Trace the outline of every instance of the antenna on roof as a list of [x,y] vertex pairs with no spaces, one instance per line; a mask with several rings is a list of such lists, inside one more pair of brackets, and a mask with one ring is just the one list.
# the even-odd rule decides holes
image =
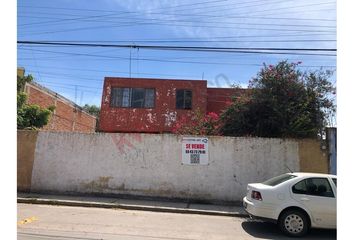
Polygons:
[[77,104],[77,85],[75,85],[75,104]]
[[202,80],[204,80],[204,71],[202,74]]
[[292,173],[294,172],[285,164],[286,168]]

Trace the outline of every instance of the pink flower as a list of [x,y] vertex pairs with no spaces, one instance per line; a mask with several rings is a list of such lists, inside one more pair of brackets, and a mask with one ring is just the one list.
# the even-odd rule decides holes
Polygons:
[[217,120],[219,118],[218,114],[217,114],[214,112],[209,112],[208,115],[212,120]]

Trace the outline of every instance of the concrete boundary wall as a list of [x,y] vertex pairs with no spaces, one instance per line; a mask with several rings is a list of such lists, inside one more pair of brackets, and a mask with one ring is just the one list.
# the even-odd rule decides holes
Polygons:
[[[30,190],[36,192],[78,193],[97,194],[123,194],[145,196],[217,201],[240,201],[246,192],[246,185],[250,182],[258,182],[288,171],[286,166],[295,171],[299,171],[304,162],[319,158],[321,163],[319,168],[314,164],[306,168],[316,172],[324,172],[323,164],[325,157],[321,151],[313,151],[320,157],[316,158],[307,154],[310,148],[317,147],[314,140],[299,141],[292,139],[246,138],[220,137],[209,137],[209,165],[201,166],[182,165],[181,141],[183,137],[170,134],[142,134],[98,133],[94,134],[53,132],[39,132],[36,140]],[[19,164],[24,165],[23,159]],[[26,134],[21,131],[19,135]],[[24,145],[20,141],[18,145]],[[307,153],[301,153],[305,149]]]
[[19,130],[17,133],[17,139],[18,143],[17,152],[17,186],[18,190],[26,192],[30,191],[31,187],[32,172],[33,168],[34,158],[38,132],[36,131],[23,131]]

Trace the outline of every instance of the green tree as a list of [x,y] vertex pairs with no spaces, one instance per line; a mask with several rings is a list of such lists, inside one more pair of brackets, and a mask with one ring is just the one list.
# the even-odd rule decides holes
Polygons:
[[100,112],[100,108],[98,106],[94,105],[85,104],[83,107],[83,110],[91,114],[92,115],[96,116],[98,119]]
[[30,75],[22,77],[17,76],[17,129],[37,129],[42,127],[46,125],[49,121],[51,115],[55,108],[53,105],[47,108],[41,108],[37,105],[30,105],[26,103],[27,99],[27,95],[22,91],[24,91],[24,87],[27,82],[31,82],[34,78]]
[[95,130],[96,128],[96,132],[99,131],[99,122],[100,108],[98,106],[94,105],[85,104],[83,107],[83,110],[87,112],[96,117],[96,125]]
[[299,138],[310,137],[315,137],[322,133],[326,125],[329,115],[335,112],[335,105],[330,97],[335,94],[335,89],[329,80],[330,77],[333,73],[329,71],[322,71],[302,72],[296,68],[301,63],[289,63],[286,61],[281,61],[275,66],[269,65],[265,65],[257,75],[249,82],[250,93],[234,100],[231,106],[224,111],[221,117],[224,124],[221,131],[224,135],[239,136],[282,137],[295,137]]

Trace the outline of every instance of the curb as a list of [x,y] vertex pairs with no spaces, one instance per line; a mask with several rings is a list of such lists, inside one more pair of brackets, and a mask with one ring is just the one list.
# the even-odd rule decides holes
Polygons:
[[210,215],[215,216],[241,217],[248,217],[248,215],[244,213],[236,212],[212,211],[210,210],[183,209],[168,207],[156,207],[140,205],[133,205],[121,204],[109,203],[87,202],[80,201],[58,200],[48,199],[26,198],[17,198],[17,203],[36,204],[55,205],[62,206],[83,207],[102,208],[113,209],[136,210],[146,211],[175,213],[188,214]]

